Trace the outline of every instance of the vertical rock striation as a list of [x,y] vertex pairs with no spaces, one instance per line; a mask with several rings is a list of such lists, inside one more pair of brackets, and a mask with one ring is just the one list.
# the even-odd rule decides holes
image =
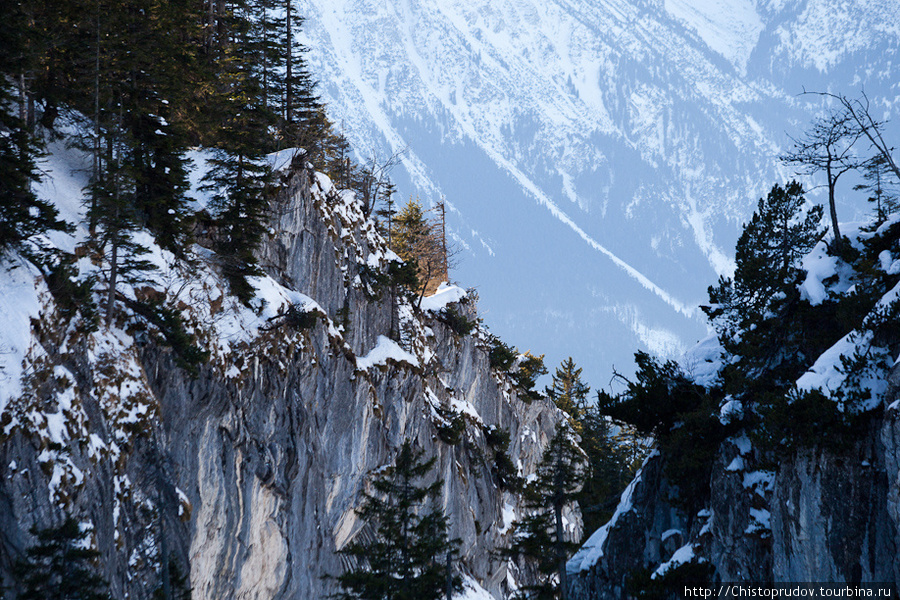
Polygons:
[[[671,483],[662,476],[663,456],[651,456],[625,497],[614,520],[588,543],[570,564],[572,599],[622,598],[627,580],[641,570],[662,574],[680,545],[715,569],[715,578],[725,582],[888,582],[900,586],[900,421],[896,393],[887,398],[883,415],[874,419],[850,446],[839,450],[823,447],[797,450],[777,463],[763,463],[746,437],[732,438],[722,444],[709,483],[709,507],[692,516],[671,501]],[[666,548],[661,541],[667,532],[681,541]]]
[[[314,325],[293,326],[285,316],[286,303],[274,314],[232,306],[213,273],[214,255],[198,248],[199,266],[172,268],[202,294],[175,295],[173,286],[156,290],[179,308],[212,355],[195,375],[179,367],[173,350],[127,320],[113,333],[81,331],[76,324],[56,326],[61,317],[39,276],[34,277],[43,312],[33,323],[34,340],[22,397],[9,404],[0,421],[0,570],[7,574],[21,550],[34,542],[28,528],[59,523],[65,514],[76,515],[101,558],[115,598],[147,598],[158,585],[163,548],[170,559],[189,570],[194,600],[323,598],[334,586],[323,576],[339,574],[345,566],[335,550],[366,529],[354,514],[369,472],[392,461],[393,451],[407,438],[437,459],[434,476],[444,481],[441,503],[451,522],[451,535],[464,540],[459,568],[498,598],[508,589],[507,564],[491,553],[505,542],[509,515],[518,513],[519,496],[501,489],[492,471],[494,453],[483,433],[491,425],[510,430],[510,457],[525,476],[533,470],[559,417],[548,401],[524,402],[509,377],[490,368],[484,331],[458,336],[441,319],[439,311],[420,310],[404,300],[392,303],[388,287],[372,281],[371,273],[384,268],[389,252],[350,194],[332,189],[328,179],[301,169],[285,175],[268,238],[259,255],[266,274],[258,284],[305,303],[300,309],[318,315]],[[441,434],[441,424],[464,423],[459,440]],[[457,309],[474,317],[472,299],[461,297]],[[400,340],[391,340],[392,323],[398,326]]]

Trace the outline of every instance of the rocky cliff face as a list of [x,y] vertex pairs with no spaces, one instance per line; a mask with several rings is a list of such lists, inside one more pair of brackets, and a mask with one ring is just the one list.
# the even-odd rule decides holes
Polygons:
[[[260,257],[267,275],[254,279],[261,300],[254,311],[235,304],[215,274],[215,256],[198,246],[196,262],[189,265],[159,250],[155,256],[161,268],[148,284],[124,291],[131,298],[155,297],[178,309],[212,356],[194,375],[182,367],[155,330],[125,310],[115,328],[92,331],[57,302],[43,276],[25,263],[9,273],[17,290],[32,300],[30,335],[23,349],[21,382],[0,415],[0,570],[7,573],[21,550],[34,542],[28,528],[59,524],[65,513],[76,517],[99,552],[114,598],[147,598],[159,584],[159,565],[166,555],[189,570],[194,600],[321,598],[331,589],[323,575],[340,573],[344,566],[335,551],[363,529],[354,512],[370,471],[391,462],[393,450],[406,438],[437,459],[434,475],[444,482],[442,501],[454,535],[464,540],[460,569],[497,597],[520,575],[493,557],[518,509],[518,496],[501,490],[492,471],[495,451],[484,439],[490,425],[510,430],[510,457],[526,476],[534,467],[559,416],[546,402],[523,403],[507,375],[491,371],[482,331],[460,337],[441,321],[439,310],[419,310],[406,301],[391,302],[389,290],[366,276],[383,268],[389,252],[351,195],[333,189],[327,179],[299,169],[284,176],[283,192],[273,207],[276,216]],[[450,289],[459,311],[473,315],[473,299]],[[458,441],[440,431],[455,420],[466,425]],[[290,310],[317,316],[298,324],[286,316]]]
[[687,514],[673,499],[672,484],[697,485],[693,482],[669,482],[661,475],[665,456],[652,455],[625,494],[615,518],[595,535],[569,565],[573,599],[621,598],[627,579],[643,568],[659,577],[673,567],[690,562],[706,562],[715,569],[715,577],[726,582],[892,582],[900,585],[900,511],[897,506],[900,495],[900,414],[896,391],[886,395],[885,408],[849,446],[839,449],[818,448],[797,450],[776,464],[766,463],[745,435],[722,443],[711,476],[709,506],[695,514]]

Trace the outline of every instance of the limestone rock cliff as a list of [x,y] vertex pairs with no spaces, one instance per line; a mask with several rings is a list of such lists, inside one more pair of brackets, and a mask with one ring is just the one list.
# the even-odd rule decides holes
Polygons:
[[668,568],[691,561],[703,561],[714,569],[714,579],[725,582],[784,582],[891,583],[900,586],[900,457],[900,414],[896,390],[885,397],[883,409],[849,447],[835,448],[827,446],[799,449],[775,463],[755,449],[745,434],[722,443],[709,481],[709,506],[692,515],[674,500],[673,485],[703,485],[703,482],[669,482],[663,474],[664,456],[654,453],[625,493],[614,519],[594,535],[570,563],[572,599],[622,598],[629,579],[638,572],[664,574]]
[[[5,372],[15,390],[0,414],[0,572],[7,574],[20,551],[34,542],[28,528],[58,524],[66,513],[77,517],[100,556],[114,598],[147,598],[159,584],[159,564],[165,555],[189,570],[194,600],[323,598],[333,585],[322,576],[339,574],[344,566],[335,551],[364,528],[353,513],[371,471],[392,461],[392,452],[407,438],[438,460],[434,474],[444,482],[441,502],[451,522],[451,534],[464,540],[459,569],[500,599],[512,582],[527,577],[494,556],[519,508],[519,497],[500,488],[492,469],[496,451],[484,439],[489,426],[510,430],[509,456],[524,476],[532,471],[559,416],[548,401],[524,402],[508,376],[490,369],[484,330],[460,337],[442,321],[440,310],[393,299],[370,275],[384,269],[390,253],[350,193],[334,190],[327,178],[301,168],[285,172],[269,235],[259,256],[266,275],[252,279],[259,293],[253,311],[236,303],[216,273],[216,255],[198,246],[191,264],[157,249],[154,257],[160,268],[148,283],[124,290],[126,299],[153,297],[178,310],[211,357],[194,374],[183,367],[155,329],[126,309],[113,329],[90,330],[78,313],[73,317],[55,299],[43,274],[20,259],[7,275],[9,293],[24,296],[20,334],[21,372]],[[459,311],[474,317],[474,295],[448,290]],[[464,423],[459,439],[442,434],[442,426]],[[292,310],[314,316],[297,326],[288,318]]]

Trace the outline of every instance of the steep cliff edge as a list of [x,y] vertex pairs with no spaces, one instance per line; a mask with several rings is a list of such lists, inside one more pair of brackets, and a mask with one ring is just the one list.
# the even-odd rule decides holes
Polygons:
[[[613,520],[593,534],[568,564],[572,599],[623,598],[644,590],[683,596],[684,583],[777,582],[887,583],[900,588],[900,411],[898,314],[900,227],[896,216],[854,230],[847,241],[854,248],[843,257],[835,257],[821,241],[804,260],[791,315],[802,315],[794,320],[777,318],[774,326],[784,343],[758,356],[755,365],[783,365],[783,357],[798,362],[781,388],[753,378],[735,379],[735,367],[749,355],[730,351],[712,335],[658,379],[654,393],[660,402],[679,403],[685,392],[706,398],[692,405],[697,410],[672,416],[667,427],[658,427],[659,450],[653,453],[624,494]],[[681,438],[681,445],[670,442],[696,423],[707,424]],[[759,331],[766,331],[767,322],[757,320]],[[697,448],[708,444],[709,454]]]
[[[77,517],[100,557],[115,598],[147,598],[159,584],[159,565],[165,555],[189,571],[195,600],[321,598],[333,585],[322,576],[339,574],[345,566],[334,552],[363,528],[354,513],[369,472],[392,461],[392,452],[407,438],[437,460],[434,474],[444,482],[441,500],[451,525],[451,535],[464,540],[459,570],[497,597],[524,576],[493,556],[518,512],[519,496],[501,489],[492,468],[496,453],[484,436],[491,426],[510,430],[509,457],[524,476],[531,473],[560,416],[546,401],[524,402],[509,376],[490,369],[484,330],[460,336],[443,321],[440,309],[449,303],[473,317],[473,298],[458,288],[447,287],[420,308],[403,299],[391,303],[389,290],[371,275],[383,272],[391,255],[351,194],[334,189],[328,179],[302,168],[283,173],[282,190],[272,207],[275,216],[260,258],[266,274],[251,280],[258,291],[252,311],[228,296],[216,271],[216,255],[196,245],[192,263],[176,258],[147,241],[158,269],[137,285],[119,287],[123,306],[149,301],[177,310],[210,357],[192,374],[159,329],[127,308],[113,328],[89,328],[82,312],[66,307],[43,273],[22,259],[7,258],[2,314],[11,324],[3,366],[4,394],[0,407],[0,570],[7,574],[22,549],[34,543],[28,528],[58,524],[65,513]],[[93,272],[102,280],[102,267],[83,258],[76,264],[80,276]]]
[[573,574],[572,598],[622,598],[630,578],[644,569],[662,575],[670,568],[702,559],[714,569],[717,580],[728,582],[889,582],[900,585],[900,516],[897,499],[900,495],[899,429],[900,413],[895,402],[852,447],[839,451],[825,449],[803,450],[768,469],[748,468],[757,458],[746,437],[726,441],[722,446],[711,477],[709,507],[691,515],[671,500],[671,484],[661,475],[664,458],[658,454],[649,459],[627,493],[614,521],[598,532],[569,566]]

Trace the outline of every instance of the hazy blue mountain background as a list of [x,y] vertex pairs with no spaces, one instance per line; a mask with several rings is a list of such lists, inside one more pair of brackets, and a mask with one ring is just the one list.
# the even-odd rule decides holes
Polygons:
[[[706,287],[731,270],[734,243],[757,198],[792,174],[776,158],[822,107],[819,96],[799,96],[804,88],[857,95],[863,88],[874,102],[876,117],[896,117],[899,97],[900,2],[896,0],[662,0],[303,0],[304,40],[329,113],[353,144],[362,162],[406,149],[402,164],[391,173],[404,199],[412,193],[430,204],[444,196],[449,206],[448,225],[461,251],[455,279],[478,290],[481,309],[492,329],[518,348],[546,354],[550,369],[571,354],[594,386],[606,386],[612,367],[630,373],[635,348],[673,357],[707,334],[705,320],[696,306],[706,300]],[[862,200],[847,199],[841,209],[846,221],[868,209]],[[900,140],[896,122],[888,130],[890,140]],[[853,183],[847,179],[840,188],[849,193]]]

